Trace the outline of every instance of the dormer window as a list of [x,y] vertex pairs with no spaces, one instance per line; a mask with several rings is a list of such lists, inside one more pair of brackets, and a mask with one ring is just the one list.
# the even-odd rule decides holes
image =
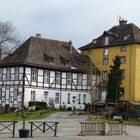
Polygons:
[[70,60],[66,60],[66,66],[70,66]]
[[97,40],[93,40],[93,44],[96,44],[97,42]]
[[130,34],[124,36],[124,40],[127,40],[130,36]]
[[106,37],[104,39],[104,45],[109,45],[109,39],[110,38]]
[[54,58],[55,57],[50,57],[49,60],[49,64],[53,64]]
[[53,63],[54,61],[54,57],[49,55],[50,54],[43,53],[44,55],[44,60],[48,62],[50,64],[55,64]]
[[124,36],[124,40],[127,40],[128,38],[128,36]]

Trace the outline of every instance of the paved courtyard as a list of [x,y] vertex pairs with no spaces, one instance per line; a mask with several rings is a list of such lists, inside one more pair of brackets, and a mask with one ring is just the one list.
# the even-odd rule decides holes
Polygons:
[[[43,133],[38,131],[35,133],[33,133],[33,138],[29,138],[27,139],[30,140],[34,139],[37,140],[47,140],[45,139],[54,140],[86,140],[84,139],[91,140],[103,140],[101,139],[108,140],[140,140],[140,126],[132,126],[128,125],[126,128],[128,135],[124,135],[102,136],[78,136],[78,135],[80,131],[80,126],[79,122],[82,121],[83,121],[89,116],[83,115],[79,115],[81,116],[75,115],[71,115],[70,116],[71,112],[59,112],[57,113],[52,115],[48,118],[42,120],[49,121],[57,121],[61,123],[58,126],[58,128],[57,137],[53,137],[53,135],[51,132]],[[21,123],[18,123],[16,127],[16,133],[15,138],[11,138],[11,135],[9,134],[5,135],[3,134],[0,135],[0,139],[6,140],[10,140],[11,139],[15,140],[22,139],[18,137],[18,129],[21,128]],[[23,139],[23,140],[28,138],[21,138]],[[26,126],[29,128],[29,125]]]

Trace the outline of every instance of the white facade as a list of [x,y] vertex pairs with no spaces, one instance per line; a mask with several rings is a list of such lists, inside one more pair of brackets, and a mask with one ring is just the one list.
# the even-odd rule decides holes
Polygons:
[[[74,72],[70,72],[53,70],[37,68],[25,67],[25,74],[24,72],[24,68],[22,67],[14,67],[10,68],[0,68],[0,105],[3,106],[7,105],[11,107],[18,107],[21,105],[23,90],[24,88],[24,105],[27,106],[29,101],[42,101],[47,102],[48,106],[52,101],[57,109],[61,106],[66,105],[66,107],[71,107],[75,106],[78,109],[83,109],[85,103],[89,103],[91,102],[90,97],[88,90],[89,89],[87,79],[87,74]],[[96,78],[94,74],[93,79],[93,86],[96,81]],[[22,81],[25,80],[25,82]]]

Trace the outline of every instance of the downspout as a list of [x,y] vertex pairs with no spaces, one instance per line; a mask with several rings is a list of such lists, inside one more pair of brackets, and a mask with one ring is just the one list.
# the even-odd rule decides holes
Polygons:
[[129,79],[129,102],[131,99],[131,59],[132,59],[131,55],[132,49],[131,51],[132,47],[131,45],[130,47],[130,66]]

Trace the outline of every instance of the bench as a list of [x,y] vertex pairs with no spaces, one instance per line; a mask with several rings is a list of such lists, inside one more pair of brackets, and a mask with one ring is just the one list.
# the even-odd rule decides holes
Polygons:
[[[19,121],[0,121],[0,134],[13,134],[12,135],[13,138],[15,135],[15,124]],[[3,133],[1,133],[1,132],[2,132]]]
[[122,116],[113,116],[113,120],[123,120]]
[[105,124],[103,123],[87,122],[80,122],[81,126],[81,131],[79,135],[83,136],[86,135],[105,135]]
[[57,126],[59,123],[60,122],[55,122],[41,121],[32,121],[28,122],[31,124],[31,131],[30,136],[32,137],[33,136],[33,132],[37,130],[39,130],[44,133],[48,131],[48,130],[52,130],[54,132],[54,136],[56,136],[57,130]]
[[124,123],[108,123],[109,127],[109,129],[107,133],[107,134],[112,135],[118,135],[127,134],[126,131],[126,124]]

